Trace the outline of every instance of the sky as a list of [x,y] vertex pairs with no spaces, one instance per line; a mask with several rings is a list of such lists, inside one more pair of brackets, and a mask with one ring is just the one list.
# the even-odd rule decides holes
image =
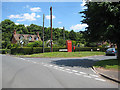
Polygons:
[[84,31],[87,26],[87,24],[82,24],[80,21],[84,18],[80,17],[84,14],[79,14],[79,12],[84,10],[86,7],[84,6],[85,2],[83,1],[81,2],[2,2],[2,21],[6,19],[9,19],[15,22],[16,25],[23,24],[26,26],[29,26],[31,24],[35,24],[41,26],[42,26],[43,22],[43,14],[45,14],[45,27],[50,27],[50,8],[52,5],[53,19],[53,28],[61,28],[61,30],[64,25],[65,29],[66,30],[70,31],[72,30],[76,31],[74,32]]

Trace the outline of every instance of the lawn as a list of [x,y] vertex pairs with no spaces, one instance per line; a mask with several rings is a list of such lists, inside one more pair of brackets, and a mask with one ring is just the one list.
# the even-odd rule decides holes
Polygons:
[[96,62],[94,65],[94,67],[99,68],[109,69],[118,70],[118,67],[120,71],[120,65],[118,59],[107,59],[109,60],[104,60]]
[[103,52],[99,52],[95,51],[97,52],[93,51],[95,52],[87,51],[83,51],[79,52],[53,52],[43,53],[28,55],[23,55],[23,57],[44,57],[49,58],[47,57],[51,58],[55,58],[60,57],[67,58],[72,57],[70,58],[75,57],[84,57],[88,56],[101,55],[105,55],[105,53]]

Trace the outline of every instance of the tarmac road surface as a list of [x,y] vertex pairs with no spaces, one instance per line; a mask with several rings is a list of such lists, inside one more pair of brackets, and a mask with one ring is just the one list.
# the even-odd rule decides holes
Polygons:
[[23,58],[15,57],[7,55],[2,55],[2,88],[118,88],[118,84],[105,79],[98,75],[93,71],[92,72],[91,66],[98,60],[100,60],[112,58],[117,58],[114,56],[96,56],[80,58]]

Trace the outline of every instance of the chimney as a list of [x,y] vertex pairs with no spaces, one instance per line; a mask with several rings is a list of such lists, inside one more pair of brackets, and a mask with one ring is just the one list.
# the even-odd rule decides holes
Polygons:
[[16,34],[16,30],[15,29],[13,34],[15,35]]
[[37,32],[37,37],[39,37],[39,32]]

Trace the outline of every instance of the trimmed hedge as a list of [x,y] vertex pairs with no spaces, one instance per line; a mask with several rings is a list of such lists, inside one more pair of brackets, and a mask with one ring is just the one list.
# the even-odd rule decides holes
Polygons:
[[[12,48],[11,50],[11,54],[19,54],[24,55],[28,54],[41,53],[43,52],[43,48],[41,47],[24,47],[22,48]],[[75,49],[76,53],[78,51],[91,51],[91,48],[93,51],[99,51],[96,49],[99,49],[96,47],[86,47],[80,48],[82,47],[76,47]],[[65,47],[61,48],[62,47],[53,47],[53,52],[58,52],[60,48],[61,49],[67,49]],[[45,52],[50,52],[50,47],[45,47],[45,51],[44,49]],[[107,48],[99,48],[101,50],[98,50],[101,51],[105,52]],[[5,52],[7,51],[3,51],[3,53]]]
[[[41,53],[43,52],[43,48],[41,47],[24,47],[22,48],[12,48],[11,50],[11,54],[19,54],[24,55],[28,54]],[[66,48],[56,47],[58,48],[53,47],[53,52],[58,52],[60,48],[61,49],[65,49]],[[44,50],[46,52],[50,52],[50,47],[45,47]]]
[[11,50],[9,49],[0,49],[0,54],[10,54],[11,52]]
[[[81,47],[83,48],[79,47],[77,47],[76,46],[75,51],[91,51],[91,49],[94,51],[100,51],[104,52],[109,48],[103,48],[91,47]],[[97,50],[98,49],[100,50]]]

